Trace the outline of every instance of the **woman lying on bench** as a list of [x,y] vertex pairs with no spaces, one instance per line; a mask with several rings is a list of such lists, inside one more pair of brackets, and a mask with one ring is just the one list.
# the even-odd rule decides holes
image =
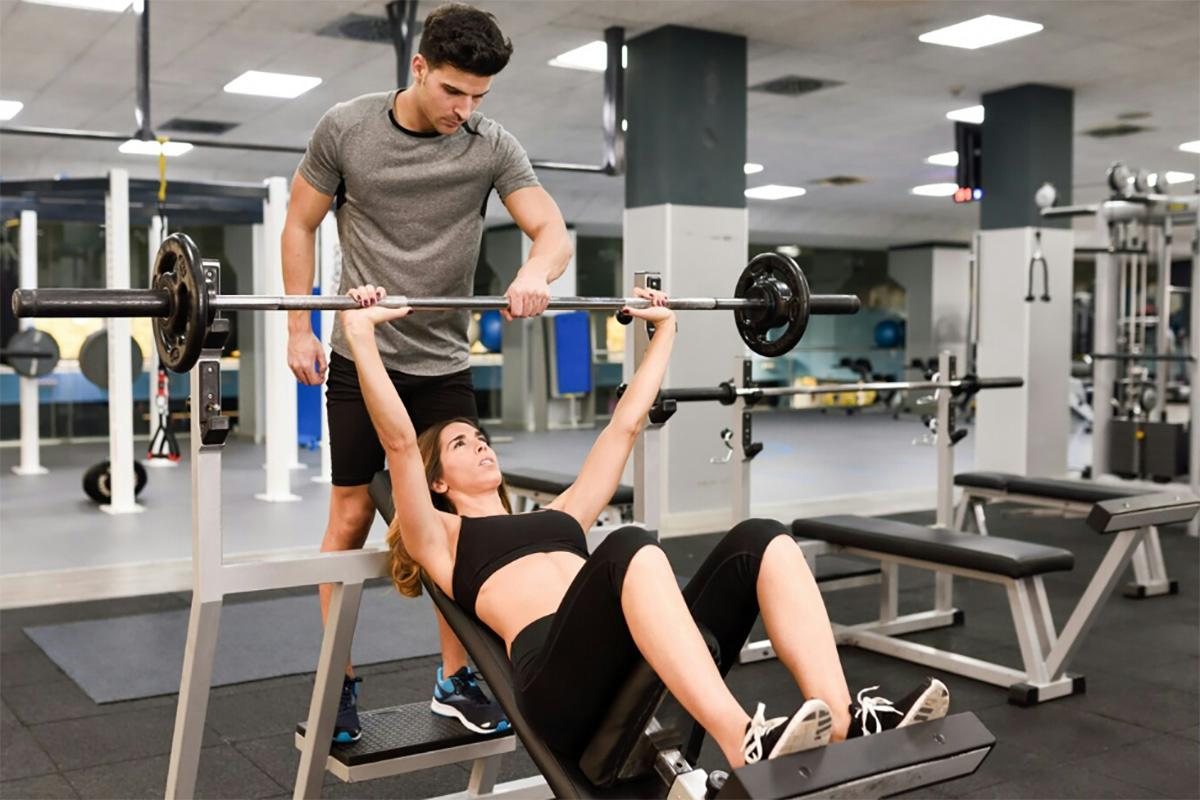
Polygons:
[[[589,557],[584,536],[612,496],[665,372],[677,326],[661,292],[634,290],[655,305],[626,312],[656,326],[641,365],[587,457],[574,484],[542,511],[511,515],[495,454],[483,432],[470,420],[454,420],[429,428],[419,438],[378,354],[373,326],[405,316],[409,310],[379,307],[384,290],[367,285],[348,293],[364,307],[343,313],[342,319],[369,412],[388,457],[396,510],[388,535],[394,581],[402,595],[420,595],[420,569],[464,610],[496,633],[507,646],[521,708],[538,734],[566,756],[579,756],[631,669],[644,657],[673,695],[716,741],[731,767],[945,715],[949,694],[938,680],[928,679],[898,704],[863,694],[853,706],[821,595],[801,551],[783,524],[759,519],[739,523],[714,548],[681,594],[664,552],[646,531],[632,526],[611,533]],[[723,683],[760,611],[775,650],[808,699],[792,717],[765,718],[762,703],[751,719]],[[715,664],[697,624],[707,627],[720,644],[720,664]]]

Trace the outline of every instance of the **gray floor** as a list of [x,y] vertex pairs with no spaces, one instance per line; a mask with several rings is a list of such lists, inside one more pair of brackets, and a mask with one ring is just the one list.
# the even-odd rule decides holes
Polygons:
[[[190,558],[191,475],[186,458],[177,468],[150,470],[148,485],[139,498],[146,512],[121,516],[102,514],[83,494],[80,483],[83,470],[108,456],[105,444],[44,446],[41,461],[51,471],[45,476],[17,477],[10,470],[20,457],[16,448],[0,448],[0,575]],[[754,435],[768,445],[752,464],[753,504],[770,504],[843,495],[911,489],[932,491],[936,481],[935,449],[911,444],[925,429],[911,417],[897,421],[886,415],[803,412],[756,414]],[[265,489],[262,446],[232,438],[223,454],[224,551],[228,554],[320,545],[327,514],[328,484],[311,482],[320,461],[316,452],[301,451],[301,458],[310,468],[292,473],[292,491],[302,499],[291,503],[265,503],[253,496]],[[495,445],[501,464],[576,472],[599,431],[585,430],[529,434],[495,429],[492,433],[513,439]],[[970,436],[955,449],[958,469],[969,469],[974,460]],[[384,526],[376,523],[371,538],[382,541]],[[723,447],[714,431],[713,454],[718,455]]]
[[[1141,601],[1113,598],[1079,653],[1074,670],[1086,674],[1088,693],[1023,710],[1007,704],[1004,689],[943,675],[951,689],[953,711],[974,710],[997,738],[998,746],[974,776],[914,793],[921,797],[1070,798],[1200,798],[1200,688],[1198,682],[1200,615],[1200,542],[1172,528],[1163,531],[1163,548],[1172,576],[1180,581],[1180,595]],[[118,798],[162,797],[176,699],[171,696],[99,706],[89,700],[24,634],[24,626],[185,608],[188,595],[170,595],[0,612],[0,797]],[[209,709],[198,793],[203,797],[289,797],[298,760],[290,732],[309,702],[311,674],[215,689]],[[994,509],[992,534],[1055,543],[1078,554],[1075,571],[1047,576],[1047,591],[1060,624],[1108,544],[1077,520],[1040,515],[1005,506]],[[957,598],[967,617],[964,626],[917,635],[918,640],[955,647],[969,654],[1018,663],[1007,606],[998,587],[959,582]],[[368,708],[427,699],[436,660],[427,657],[364,668],[363,704]],[[345,786],[330,777],[326,797],[423,797],[465,789],[467,768],[452,766],[411,775]],[[742,704],[764,701],[770,714],[786,714],[800,702],[799,691],[777,661],[734,668],[728,681]],[[843,661],[851,689],[880,684],[885,694],[898,695],[927,672],[924,668],[845,648]],[[688,574],[714,541],[710,536],[667,541],[664,545],[677,571]],[[874,600],[868,589],[833,594],[827,601],[833,618],[850,622],[870,609]],[[901,606],[916,606],[927,597],[927,577],[906,573]],[[534,773],[522,750],[506,760],[502,780]],[[720,766],[721,758],[709,742],[701,758],[706,767]],[[905,518],[928,522],[928,513]]]

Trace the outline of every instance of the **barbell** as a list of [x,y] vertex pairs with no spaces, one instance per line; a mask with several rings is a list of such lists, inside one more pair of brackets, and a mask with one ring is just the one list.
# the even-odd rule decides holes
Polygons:
[[[218,294],[211,289],[221,265],[215,260],[203,260],[195,243],[182,232],[167,237],[158,250],[153,270],[153,289],[15,289],[11,306],[17,317],[152,317],[156,347],[165,368],[184,373],[194,366],[217,313],[229,311],[308,310],[347,310],[359,307],[355,300],[347,296],[286,295],[276,296]],[[751,349],[770,358],[788,352],[801,340],[812,314],[856,314],[861,304],[855,295],[812,295],[805,274],[791,258],[777,253],[763,253],[751,260],[739,277],[733,298],[670,298],[666,305],[677,310],[733,310],[739,335]],[[508,309],[508,299],[502,296],[436,297],[410,297],[393,294],[379,303],[386,307],[410,307],[415,310]],[[649,307],[647,299],[632,297],[559,297],[549,300],[549,310],[611,310]]]

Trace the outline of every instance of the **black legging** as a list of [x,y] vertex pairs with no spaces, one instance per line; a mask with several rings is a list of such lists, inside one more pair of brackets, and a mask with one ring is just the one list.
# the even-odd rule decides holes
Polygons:
[[[573,757],[581,754],[623,682],[642,657],[632,638],[621,607],[621,592],[625,574],[632,557],[643,547],[660,545],[642,528],[626,527],[611,533],[592,554],[568,588],[556,613],[532,622],[515,637],[511,650],[516,693],[523,712],[542,737],[561,753]],[[779,536],[791,536],[781,523],[773,520],[753,519],[738,524],[716,545],[682,592],[695,621],[709,631],[720,644],[718,666],[722,677],[732,668],[758,616],[757,579],[762,556],[770,542]]]

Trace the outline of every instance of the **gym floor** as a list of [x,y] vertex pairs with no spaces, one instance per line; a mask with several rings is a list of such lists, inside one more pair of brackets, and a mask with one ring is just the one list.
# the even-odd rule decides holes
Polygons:
[[[922,797],[1200,798],[1200,692],[1197,667],[1200,632],[1200,542],[1178,529],[1162,530],[1162,546],[1171,576],[1181,583],[1179,595],[1139,601],[1113,597],[1081,649],[1072,670],[1087,676],[1087,693],[1026,709],[1008,705],[1005,690],[954,676],[940,676],[952,690],[952,711],[974,710],[997,738],[995,750],[974,775],[914,793]],[[0,614],[0,791],[3,798],[65,797],[100,798],[162,797],[176,702],[175,695],[101,705],[94,704],[23,632],[27,626],[187,608],[186,592],[134,598],[9,610]],[[291,732],[307,708],[313,678],[310,673],[213,689],[197,794],[204,797],[289,797],[298,761]],[[1077,553],[1076,570],[1047,576],[1047,592],[1061,624],[1108,545],[1079,521],[998,505],[991,513],[993,534],[1060,545]],[[963,626],[915,635],[918,640],[1013,664],[1019,663],[1008,606],[999,587],[959,580],[956,597],[967,618]],[[363,667],[362,705],[367,709],[427,699],[437,659],[425,657]],[[423,797],[463,790],[469,773],[466,766],[447,767],[348,786],[328,776],[325,797]],[[788,714],[801,701],[797,688],[777,661],[735,667],[728,682],[745,706],[765,701],[769,714]],[[852,648],[841,651],[851,690],[879,684],[881,694],[900,695],[929,670]],[[832,617],[849,622],[871,613],[876,599],[868,587],[826,596]],[[711,536],[666,540],[665,548],[679,574],[690,574],[714,542]],[[929,597],[930,578],[915,572],[903,575],[902,610],[921,605]],[[501,781],[533,774],[536,769],[521,748],[505,759]],[[718,750],[707,742],[700,763],[710,769],[723,765]],[[908,514],[898,517],[928,523],[929,514]]]

